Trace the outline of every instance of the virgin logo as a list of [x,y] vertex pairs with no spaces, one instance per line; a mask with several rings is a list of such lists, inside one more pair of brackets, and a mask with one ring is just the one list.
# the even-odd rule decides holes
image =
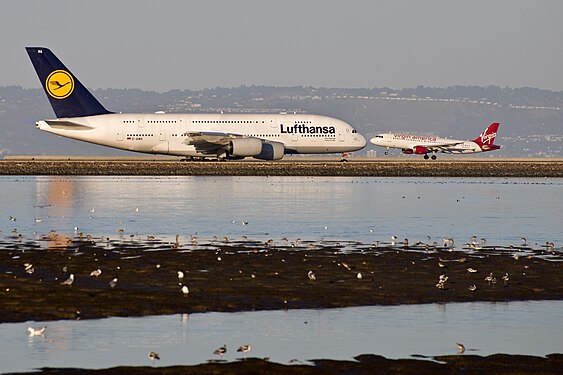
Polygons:
[[493,141],[496,136],[496,132],[488,134],[484,134],[481,136],[481,140],[483,144],[492,144]]

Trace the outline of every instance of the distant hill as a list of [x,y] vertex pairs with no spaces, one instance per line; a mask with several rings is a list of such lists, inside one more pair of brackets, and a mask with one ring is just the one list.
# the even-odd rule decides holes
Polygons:
[[[445,88],[420,87],[398,90],[387,88],[359,89],[296,87],[243,86],[234,88],[219,88],[196,91],[188,90],[173,90],[161,93],[136,89],[93,89],[94,94],[109,110],[125,112],[153,112],[157,111],[176,112],[300,112],[321,114],[339,118],[353,125],[367,137],[379,132],[391,131],[444,136],[454,138],[473,139],[492,121],[502,122],[496,142],[504,146],[501,150],[482,155],[485,157],[563,157],[563,90],[558,92],[528,88],[513,89],[496,87],[457,86]],[[35,130],[35,120],[55,117],[44,94],[40,89],[24,89],[18,86],[0,86],[0,156],[29,154],[50,155],[62,154],[77,155],[117,155],[129,153],[66,139]],[[372,145],[357,153],[363,154],[370,149],[377,149]]]

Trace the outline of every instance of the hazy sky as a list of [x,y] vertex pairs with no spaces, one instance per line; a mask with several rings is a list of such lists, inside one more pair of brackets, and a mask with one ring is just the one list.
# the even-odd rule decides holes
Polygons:
[[21,85],[25,87],[39,87],[39,82],[24,50],[25,46],[50,47],[84,84],[93,88],[140,88],[146,90],[194,89],[248,85],[343,87],[382,87],[401,88],[419,86],[445,87],[452,85],[495,85],[513,87],[526,86],[563,91],[563,0],[479,0],[466,1],[444,0],[406,1],[262,0],[179,1],[117,0],[77,1],[73,0],[35,1],[26,0],[10,1],[0,0],[1,85]]

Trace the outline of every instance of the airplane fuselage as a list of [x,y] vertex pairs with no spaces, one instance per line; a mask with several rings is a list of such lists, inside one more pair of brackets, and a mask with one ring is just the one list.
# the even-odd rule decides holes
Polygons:
[[[476,142],[436,137],[417,136],[415,135],[395,133],[382,133],[384,134],[379,134],[372,138],[370,142],[375,145],[388,148],[399,148],[405,150],[412,150],[412,153],[416,153],[416,147],[434,147],[446,144],[456,144],[451,146],[447,147],[447,153],[458,154],[475,153],[489,150],[482,149]],[[423,154],[427,152],[419,152]]]
[[36,125],[39,129],[70,138],[125,150],[154,154],[164,154],[191,157],[216,157],[216,150],[211,151],[193,144],[189,136],[199,133],[235,134],[247,138],[252,138],[284,144],[284,154],[305,153],[339,153],[359,150],[365,146],[366,142],[365,138],[346,122],[325,116],[302,114],[186,114],[163,113],[143,114],[120,114],[115,113],[90,116],[38,121]]

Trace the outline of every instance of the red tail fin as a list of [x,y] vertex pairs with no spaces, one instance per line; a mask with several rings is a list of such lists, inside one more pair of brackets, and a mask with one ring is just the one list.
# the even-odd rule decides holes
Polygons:
[[494,141],[497,134],[498,126],[499,128],[499,124],[500,123],[496,122],[490,125],[490,126],[486,128],[480,136],[473,140],[473,142],[477,143],[482,149],[489,148],[495,148],[489,146],[494,146]]

